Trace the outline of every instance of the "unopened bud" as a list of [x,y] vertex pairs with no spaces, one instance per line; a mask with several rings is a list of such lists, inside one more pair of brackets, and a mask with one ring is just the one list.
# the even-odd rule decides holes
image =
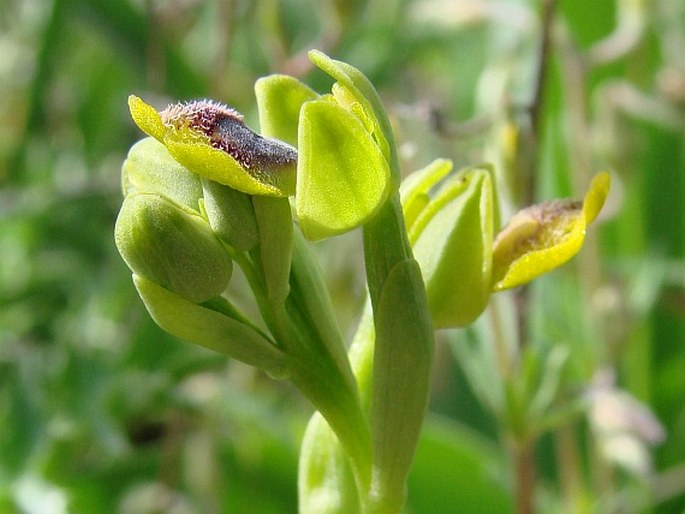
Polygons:
[[200,303],[219,295],[227,288],[232,272],[232,260],[204,218],[157,194],[149,193],[132,193],[125,198],[115,226],[115,242],[125,262],[134,273],[148,279],[194,303]]

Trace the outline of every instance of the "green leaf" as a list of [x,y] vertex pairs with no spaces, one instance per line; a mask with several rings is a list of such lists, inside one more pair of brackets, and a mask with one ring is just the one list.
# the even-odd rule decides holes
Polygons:
[[284,378],[288,375],[287,366],[287,357],[268,340],[254,329],[224,314],[204,306],[191,303],[178,295],[143,277],[134,274],[133,279],[138,292],[151,316],[158,325],[167,332],[181,339],[192,342],[262,369],[275,378]]
[[296,198],[296,209],[303,234],[310,240],[318,240],[351,230],[363,224],[375,214],[390,193],[390,169],[384,156],[358,117],[339,105],[329,101],[318,100],[304,104],[300,118],[298,175]]
[[297,142],[298,124],[300,109],[305,102],[316,99],[318,94],[301,82],[293,77],[285,75],[271,75],[259,79],[255,84],[255,90],[259,113],[260,130],[263,136],[279,139],[295,146]]

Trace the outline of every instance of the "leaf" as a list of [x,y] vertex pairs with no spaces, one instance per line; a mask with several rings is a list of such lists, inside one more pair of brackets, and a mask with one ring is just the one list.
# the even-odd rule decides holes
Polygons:
[[376,330],[376,345],[374,354],[373,385],[371,411],[374,469],[372,488],[372,501],[390,510],[390,505],[399,508],[405,503],[406,481],[413,459],[428,403],[430,369],[433,355],[433,332],[428,314],[420,271],[416,262],[412,260],[404,260],[396,264],[389,273],[384,284],[375,318]]
[[319,413],[315,413],[310,420],[304,436],[300,454],[300,460],[298,474],[298,484],[299,512],[317,514],[357,514],[361,512],[358,493],[346,453],[337,438],[324,419]]

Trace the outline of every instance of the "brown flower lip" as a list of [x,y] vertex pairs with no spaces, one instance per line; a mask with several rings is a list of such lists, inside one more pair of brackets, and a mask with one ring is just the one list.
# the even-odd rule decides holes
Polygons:
[[186,127],[201,133],[207,137],[211,146],[225,152],[236,160],[241,166],[255,174],[261,174],[261,172],[295,165],[297,161],[297,151],[291,146],[279,141],[262,137],[245,125],[243,116],[235,110],[215,101],[204,99],[170,105],[160,113],[163,123],[178,129]]

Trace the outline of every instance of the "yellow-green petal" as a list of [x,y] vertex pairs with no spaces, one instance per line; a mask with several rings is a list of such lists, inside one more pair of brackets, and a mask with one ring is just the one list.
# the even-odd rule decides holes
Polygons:
[[559,200],[538,204],[524,209],[515,215],[507,226],[496,238],[493,253],[493,290],[498,291],[515,287],[528,282],[535,278],[564,264],[580,250],[584,241],[587,225],[594,220],[604,204],[609,191],[610,179],[609,174],[604,172],[595,176],[583,203],[567,200]]
[[429,191],[449,173],[453,167],[452,161],[447,159],[436,159],[425,167],[412,173],[403,180],[400,187],[400,194],[407,230],[411,231],[414,223],[420,214],[430,201]]
[[130,95],[128,99],[128,103],[131,116],[133,120],[140,129],[147,134],[157,139],[162,143],[166,130],[160,115],[153,107],[146,103],[138,97],[134,95]]
[[267,137],[276,138],[293,145],[297,145],[297,131],[300,108],[306,102],[317,98],[318,94],[294,77],[283,75],[272,75],[258,79],[255,85],[255,92],[259,113],[260,132]]
[[602,208],[608,195],[610,187],[610,176],[608,172],[601,172],[594,176],[591,183],[583,204],[583,211],[585,220],[588,225],[594,221]]

